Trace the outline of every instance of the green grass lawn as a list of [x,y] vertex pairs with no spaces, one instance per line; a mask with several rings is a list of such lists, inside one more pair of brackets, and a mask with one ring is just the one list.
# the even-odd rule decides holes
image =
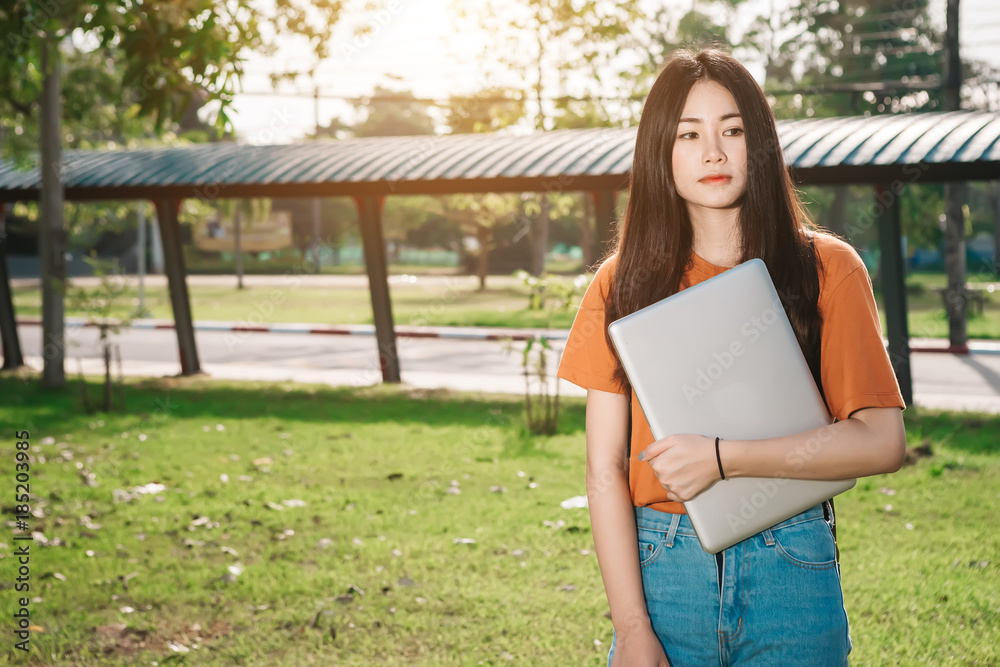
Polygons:
[[[10,490],[3,509],[12,513],[14,430],[30,430],[33,527],[51,544],[32,543],[30,569],[32,660],[14,652],[11,631],[0,664],[73,665],[390,665],[604,665],[612,631],[586,510],[562,510],[559,502],[584,493],[584,399],[564,399],[559,433],[547,438],[522,435],[520,398],[385,386],[350,390],[306,385],[219,382],[203,379],[127,380],[129,414],[82,414],[74,386],[51,394],[8,374],[0,377],[0,414]],[[965,664],[992,665],[1000,663],[1000,526],[995,509],[1000,498],[1000,418],[909,410],[905,413],[911,445],[929,442],[935,453],[894,475],[863,479],[837,501],[843,580],[854,642],[853,665]],[[115,503],[115,492],[156,482],[165,489]],[[17,596],[7,585],[0,609],[10,629]],[[14,563],[7,559],[5,581],[13,580]]]
[[[239,290],[232,287],[189,286],[193,315],[196,320],[223,320],[256,324],[304,322],[342,325],[374,323],[367,287],[315,288],[302,285],[256,286]],[[488,281],[486,290],[478,291],[476,282],[468,280],[450,285],[422,282],[419,277],[414,284],[391,281],[390,290],[395,324],[407,325],[531,327],[549,327],[547,313],[527,309],[528,289],[507,279]],[[940,298],[930,288],[944,285],[943,274],[915,274],[907,279],[912,291],[908,298],[910,337],[947,338],[948,325]],[[967,325],[969,338],[1000,339],[1000,294],[1000,290],[988,296],[983,315],[969,314]],[[40,290],[33,288],[14,288],[16,314],[38,316],[41,311]],[[146,289],[146,303],[154,318],[173,319],[167,287]],[[122,296],[115,316],[125,316],[138,302],[135,289]],[[551,327],[570,328],[575,311],[569,310],[552,315]],[[881,295],[877,294],[883,331],[887,331]],[[69,307],[67,302],[67,316],[84,316],[84,312]]]
[[[948,323],[941,296],[933,290],[944,288],[947,282],[944,273],[911,273],[906,279],[908,290],[907,300],[909,333],[911,337],[947,338],[948,334]],[[969,312],[967,316],[967,330],[969,338],[990,339],[1000,339],[1000,282],[995,292],[985,295],[985,306],[982,314]],[[876,295],[884,333],[886,325],[881,293],[877,291]],[[981,276],[970,275],[968,280],[979,282],[983,280]]]
[[[367,287],[317,288],[302,286],[248,286],[244,288],[191,285],[189,289],[194,320],[216,320],[246,322],[257,324],[300,322],[335,324],[373,324],[370,296]],[[545,312],[528,310],[527,289],[520,286],[499,286],[480,291],[470,282],[448,285],[436,284],[425,286],[418,280],[416,284],[389,283],[395,325],[547,327],[548,316]],[[145,289],[145,303],[154,318],[172,319],[172,311],[166,286]],[[41,315],[41,292],[34,288],[14,288],[15,312],[20,315]],[[121,306],[113,312],[113,316],[124,316],[138,303],[136,290],[128,290],[120,299]],[[554,315],[552,322],[555,327],[570,328],[575,312],[567,311]],[[67,316],[83,317],[85,312],[71,307],[67,301]]]

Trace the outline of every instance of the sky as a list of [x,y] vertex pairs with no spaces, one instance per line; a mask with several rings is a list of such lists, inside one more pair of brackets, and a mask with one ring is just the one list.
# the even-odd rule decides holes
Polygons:
[[[390,83],[390,76],[399,78],[393,88],[413,91],[417,97],[440,99],[452,94],[471,94],[482,85],[482,70],[475,57],[485,36],[476,30],[457,31],[452,17],[451,0],[390,0],[379,18],[371,14],[346,14],[338,25],[328,58],[318,67],[316,81],[321,94],[354,97],[372,94],[376,85]],[[286,68],[309,70],[314,63],[310,50],[303,44],[286,39],[277,54],[266,58],[255,54],[246,61],[241,94],[236,94],[231,116],[240,141],[259,144],[292,142],[312,131],[316,117],[313,97],[276,95],[267,74]],[[984,60],[1000,67],[1000,15],[996,0],[961,0],[960,35],[964,57]],[[350,120],[354,111],[350,105],[337,99],[319,99],[318,122],[324,126],[334,117]],[[761,14],[772,0],[748,0],[737,17]],[[296,84],[282,84],[280,92],[312,93],[313,87],[311,80],[302,79]],[[373,31],[367,40],[353,37],[353,27],[367,22]],[[944,24],[945,0],[932,0],[931,13]],[[680,12],[690,8],[692,0],[646,0],[677,7]],[[759,81],[764,76],[760,64],[746,63]],[[785,0],[773,0],[780,5]]]

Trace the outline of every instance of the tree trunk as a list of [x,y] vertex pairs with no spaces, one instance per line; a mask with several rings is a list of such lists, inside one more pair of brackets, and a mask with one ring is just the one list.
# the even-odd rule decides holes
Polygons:
[[321,261],[320,234],[321,214],[321,200],[317,197],[313,197],[312,202],[313,228],[313,268],[315,273],[320,273]]
[[238,289],[243,289],[243,268],[241,242],[241,206],[242,202],[237,202],[234,212],[234,253],[235,265],[237,277]]
[[945,267],[947,275],[946,310],[949,322],[949,337],[950,345],[955,348],[964,348],[967,344],[965,286],[966,275],[965,222],[963,207],[967,199],[968,188],[965,182],[947,183],[945,189],[945,207],[946,221],[945,244]]
[[850,197],[849,186],[837,186],[833,188],[834,196],[830,206],[827,210],[823,220],[823,226],[832,232],[840,236],[846,236],[845,214],[848,201]]
[[588,192],[583,195],[584,210],[584,214],[579,223],[581,233],[582,265],[584,271],[594,263],[593,250],[596,221],[595,208],[592,195]]
[[110,412],[112,408],[112,391],[111,368],[111,346],[106,328],[102,328],[101,339],[101,345],[103,349],[103,353],[105,366],[105,380],[103,390],[103,408],[105,412]]
[[[964,204],[967,200],[968,186],[965,182],[946,183],[945,190],[945,213],[946,219],[945,242],[945,267],[947,275],[946,310],[949,322],[949,339],[951,347],[963,349],[967,344],[965,284],[966,274]],[[961,108],[962,63],[960,55],[959,18],[959,0],[947,0],[946,13],[946,29],[944,39],[944,79],[942,87],[945,111],[955,111]]]
[[164,275],[165,271],[164,266],[164,257],[161,233],[159,229],[159,220],[157,215],[154,215],[150,221],[151,259],[151,273],[159,275]]
[[65,295],[67,234],[63,222],[63,188],[61,178],[61,104],[58,39],[47,34],[42,51],[43,82],[41,100],[41,179],[40,246],[42,287],[43,371],[41,381],[42,387],[53,388],[65,386]]
[[547,251],[548,241],[548,233],[550,206],[549,198],[547,193],[540,193],[540,210],[534,226],[534,255],[532,263],[532,275],[537,276],[541,275],[545,268],[545,256]]
[[340,247],[343,236],[340,223],[334,213],[329,213],[326,215],[328,222],[326,226],[326,232],[330,241],[331,261],[333,266],[340,266]]
[[139,303],[135,310],[137,317],[147,317],[148,314],[145,307],[144,284],[146,269],[146,246],[147,248],[146,236],[145,201],[140,201],[137,210],[137,229],[138,233],[137,246],[137,265],[138,281],[137,286]]
[[480,246],[480,252],[477,264],[477,272],[479,279],[479,290],[482,291],[486,289],[486,283],[489,267],[489,251],[491,243],[492,229],[484,225],[477,225],[477,236]]

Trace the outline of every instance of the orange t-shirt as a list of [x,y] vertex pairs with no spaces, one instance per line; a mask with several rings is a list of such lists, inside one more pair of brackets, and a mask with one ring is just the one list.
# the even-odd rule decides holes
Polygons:
[[[833,418],[844,421],[856,410],[869,407],[905,407],[881,334],[881,329],[869,275],[861,259],[852,246],[830,235],[816,233],[814,243],[822,265],[819,275],[819,310],[822,318],[821,349],[821,378],[825,397]],[[604,305],[617,258],[613,255],[600,266],[582,300],[564,349],[556,375],[580,386],[613,393],[624,393],[612,378],[617,358],[604,339]],[[638,461],[636,456],[655,440],[637,399],[633,393],[630,483],[633,504],[671,513],[684,513],[683,504],[669,500],[649,464]],[[682,280],[682,286],[691,286],[724,272],[728,268],[711,264],[693,252],[693,263]]]

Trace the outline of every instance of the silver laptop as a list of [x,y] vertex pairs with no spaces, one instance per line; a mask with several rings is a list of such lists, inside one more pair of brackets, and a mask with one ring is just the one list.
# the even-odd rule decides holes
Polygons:
[[[609,324],[610,335],[656,440],[677,433],[693,433],[725,439],[753,440],[804,432],[832,422],[762,259],[753,259]],[[769,478],[730,478],[720,480],[684,505],[703,548],[713,554],[854,486],[857,480],[825,481],[795,479],[795,465],[810,453],[808,448],[789,454],[788,465]]]

